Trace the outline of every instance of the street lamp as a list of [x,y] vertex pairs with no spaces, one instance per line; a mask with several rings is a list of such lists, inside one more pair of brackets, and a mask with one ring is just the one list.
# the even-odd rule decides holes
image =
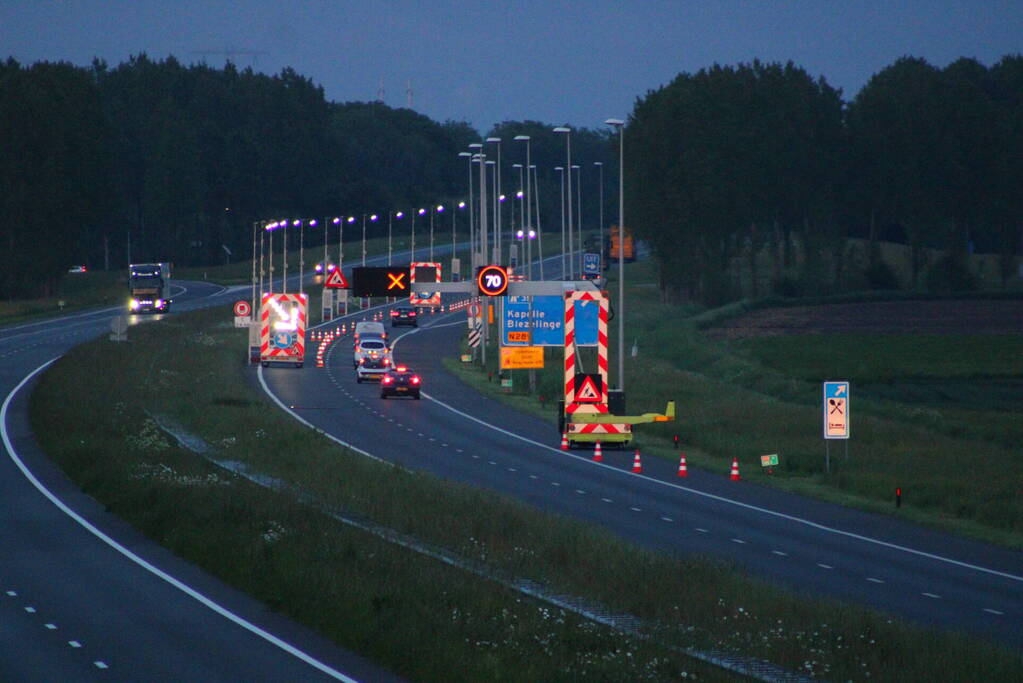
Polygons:
[[619,299],[616,314],[618,321],[618,370],[619,390],[624,392],[624,256],[624,130],[625,120],[610,118],[604,122],[618,130],[620,143],[619,166],[619,271]]
[[599,267],[600,273],[603,273],[604,247],[604,218],[603,214],[604,206],[604,186],[603,163],[598,161],[593,164],[598,167],[599,171],[599,245],[600,243],[599,251],[600,255],[599,260]]
[[434,210],[430,212],[430,238],[429,261],[433,262],[434,232],[434,214],[441,213],[445,210],[443,205],[437,205]]
[[473,175],[472,170],[473,154],[469,152],[459,152],[459,157],[463,157],[467,159],[468,163],[469,198],[470,238],[470,269],[472,269],[474,236],[475,232],[474,212],[473,207],[474,203],[473,198]]
[[338,238],[339,242],[339,260],[337,268],[341,272],[343,265],[343,223],[353,224],[356,220],[354,216],[349,216],[349,217],[338,222],[339,230],[339,234]]
[[411,220],[411,261],[415,263],[415,219],[416,215],[422,216],[426,214],[426,208],[419,208],[413,212]]
[[[488,137],[485,142],[497,145],[497,159],[495,169],[495,197],[500,197],[502,188],[501,179],[501,137]],[[501,235],[502,224],[500,204],[495,201],[495,238],[493,247],[494,251],[494,263],[500,263]]]
[[562,266],[561,279],[571,279],[567,277],[566,258],[565,208],[564,204],[565,200],[565,185],[564,168],[559,166],[554,169],[559,172],[560,184],[561,220],[561,262]]
[[401,220],[404,215],[402,211],[393,212],[389,211],[388,218],[388,265],[390,266],[392,262],[392,217]]
[[[365,266],[366,260],[366,220],[367,214],[362,214],[362,266]],[[379,217],[375,214],[370,214],[370,222],[375,222]]]
[[535,229],[537,236],[540,274],[540,280],[545,280],[544,269],[544,262],[542,240],[542,234],[543,234],[541,221],[537,169],[536,165],[529,165],[527,172],[527,191],[529,187],[529,176],[532,175],[533,207],[532,209],[535,213]]
[[565,168],[569,169],[567,182],[568,208],[568,233],[567,237],[569,254],[570,279],[575,279],[574,262],[574,254],[572,242],[572,234],[573,216],[571,196],[572,196],[571,161],[571,149],[570,145],[571,133],[571,128],[560,126],[553,129],[553,132],[560,133],[564,133],[566,137],[566,163]]

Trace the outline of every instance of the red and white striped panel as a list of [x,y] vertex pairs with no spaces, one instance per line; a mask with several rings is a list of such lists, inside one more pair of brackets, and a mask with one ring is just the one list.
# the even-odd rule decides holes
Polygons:
[[631,424],[626,423],[604,424],[574,423],[568,423],[568,432],[571,434],[626,434],[631,432]]
[[[607,327],[608,301],[603,292],[598,293],[574,291],[565,293],[565,314],[564,323],[565,339],[564,354],[565,360],[564,371],[566,412],[570,414],[575,413],[608,413],[607,384],[608,380],[607,343]],[[601,377],[601,399],[599,403],[576,403],[575,397],[576,352],[575,341],[575,301],[596,301],[599,307],[598,324],[598,371]]]
[[[303,294],[278,294],[266,293],[262,295],[260,317],[261,323],[260,336],[261,358],[266,359],[278,358],[303,360],[304,352],[307,318],[307,297]],[[287,309],[294,304],[297,315],[295,333],[296,337],[294,345],[286,349],[271,348],[269,342],[271,330],[270,319],[271,309],[275,306]]]
[[415,262],[410,264],[410,296],[409,303],[412,305],[418,305],[435,306],[440,304],[441,300],[441,296],[440,292],[434,292],[432,296],[428,298],[422,298],[418,297],[415,287],[416,268],[428,268],[432,267],[436,269],[436,282],[441,282],[442,274],[440,262]]

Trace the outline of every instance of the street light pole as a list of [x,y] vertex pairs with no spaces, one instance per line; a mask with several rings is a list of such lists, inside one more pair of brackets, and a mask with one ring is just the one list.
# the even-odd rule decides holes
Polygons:
[[535,229],[537,234],[540,272],[540,280],[545,280],[544,269],[544,255],[542,243],[542,227],[540,213],[539,191],[538,184],[537,169],[535,165],[529,165],[527,172],[527,181],[530,173],[532,174],[534,210],[535,211],[536,225]]
[[528,232],[532,227],[531,208],[530,175],[531,164],[530,151],[531,138],[527,135],[517,135],[513,140],[526,142],[526,162],[525,166],[526,172],[525,204],[526,208],[525,215],[525,228]]
[[473,257],[474,231],[473,186],[472,160],[473,154],[469,152],[460,152],[458,156],[467,158],[468,164],[469,207],[470,229],[470,262],[469,266],[471,271],[473,264]]
[[615,314],[618,319],[618,362],[619,390],[624,392],[625,388],[624,377],[624,258],[624,127],[624,120],[609,118],[604,122],[608,125],[615,127],[618,131],[620,140],[619,170],[619,294],[618,309]]
[[565,167],[568,171],[567,187],[568,203],[568,240],[570,279],[575,280],[574,250],[572,242],[573,218],[572,204],[571,153],[570,141],[571,137],[571,129],[567,127],[557,127],[552,130],[557,133],[564,133],[566,137],[566,165]]
[[598,167],[599,171],[599,254],[599,267],[601,275],[603,274],[604,252],[604,218],[603,214],[604,206],[604,186],[603,163],[598,161],[593,164]]
[[583,271],[582,262],[583,257],[582,254],[583,247],[582,240],[582,215],[581,192],[581,169],[579,165],[573,165],[572,169],[576,171],[576,238],[579,253],[578,260],[578,269],[576,272],[581,275]]
[[562,263],[561,279],[567,279],[566,256],[565,209],[564,203],[565,201],[565,189],[564,168],[559,166],[554,169],[559,172],[560,184],[561,223],[561,265]]
[[501,177],[501,137],[487,137],[486,142],[497,144],[497,157],[495,169],[495,211],[496,215],[494,228],[495,232],[494,249],[494,263],[501,263],[502,221],[500,200],[502,188]]

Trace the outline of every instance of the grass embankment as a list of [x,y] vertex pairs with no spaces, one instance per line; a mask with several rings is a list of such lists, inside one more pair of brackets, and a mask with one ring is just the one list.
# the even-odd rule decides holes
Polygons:
[[99,306],[110,306],[123,304],[126,298],[126,274],[110,272],[91,271],[86,273],[66,274],[59,285],[58,293],[52,296],[35,299],[4,301],[0,301],[0,325],[11,324],[31,319]]
[[[258,393],[238,360],[245,333],[228,326],[226,309],[168,316],[167,320],[131,329],[129,342],[117,345],[104,339],[75,348],[44,374],[31,402],[32,425],[44,448],[84,490],[154,540],[328,637],[417,680],[678,680],[684,673],[715,681],[726,674],[677,653],[679,647],[728,650],[763,658],[792,670],[837,680],[897,677],[901,680],[1009,680],[1023,672],[1018,655],[970,639],[908,627],[879,614],[817,600],[803,600],[709,562],[683,560],[642,550],[587,525],[550,515],[486,491],[455,485],[355,456],[282,414]],[[645,621],[649,640],[628,637],[342,524],[301,502],[297,493],[266,490],[174,445],[148,418],[146,410],[169,415],[218,449],[220,457],[244,463],[254,471],[284,480],[330,505],[514,576],[533,579],[561,593],[578,596]],[[67,401],[67,386],[76,386],[75,401]]]
[[[677,459],[671,436],[679,434],[690,465],[726,473],[733,457],[738,457],[743,477],[836,502],[892,514],[1013,547],[1023,547],[1023,500],[1018,493],[1023,478],[1023,423],[1018,400],[1023,380],[1023,339],[1018,335],[926,335],[820,334],[766,337],[736,341],[710,339],[689,317],[696,310],[660,302],[651,262],[638,262],[626,267],[627,318],[625,371],[629,414],[662,411],[667,400],[677,400],[678,422],[638,426],[636,439],[646,453]],[[852,433],[847,460],[842,442],[831,443],[831,473],[825,472],[825,444],[821,434],[821,381],[836,379],[851,381]],[[554,405],[561,391],[561,349],[547,349],[545,370],[538,371],[537,393],[528,396],[526,371],[515,371],[513,393],[504,399],[555,422]],[[448,367],[479,389],[499,396],[503,392],[478,369],[448,360]],[[610,322],[611,384],[617,384],[617,326]],[[760,469],[759,455],[779,452],[781,464],[770,477]],[[608,288],[614,305],[617,293],[617,269],[611,269]],[[894,510],[894,488],[903,489],[903,507]],[[495,350],[491,350],[488,372],[496,375]]]

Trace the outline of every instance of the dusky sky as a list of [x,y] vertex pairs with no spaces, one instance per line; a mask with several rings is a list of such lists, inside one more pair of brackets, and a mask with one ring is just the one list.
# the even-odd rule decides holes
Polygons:
[[25,64],[48,59],[87,65],[97,56],[113,66],[142,51],[157,60],[172,54],[185,64],[202,60],[220,68],[229,52],[237,66],[273,74],[288,66],[322,86],[328,99],[339,102],[381,99],[393,108],[406,106],[410,84],[414,109],[438,121],[466,120],[483,134],[496,122],[526,119],[598,129],[606,117],[627,117],[638,97],[667,83],[680,72],[694,72],[717,63],[792,61],[852,98],[873,74],[905,55],[922,57],[940,68],[962,55],[990,65],[1006,54],[1023,53],[1023,3],[1018,0],[707,1],[673,0],[522,0],[515,2],[447,0],[291,0],[239,0],[232,2],[189,0],[0,0],[0,58],[12,57]]

